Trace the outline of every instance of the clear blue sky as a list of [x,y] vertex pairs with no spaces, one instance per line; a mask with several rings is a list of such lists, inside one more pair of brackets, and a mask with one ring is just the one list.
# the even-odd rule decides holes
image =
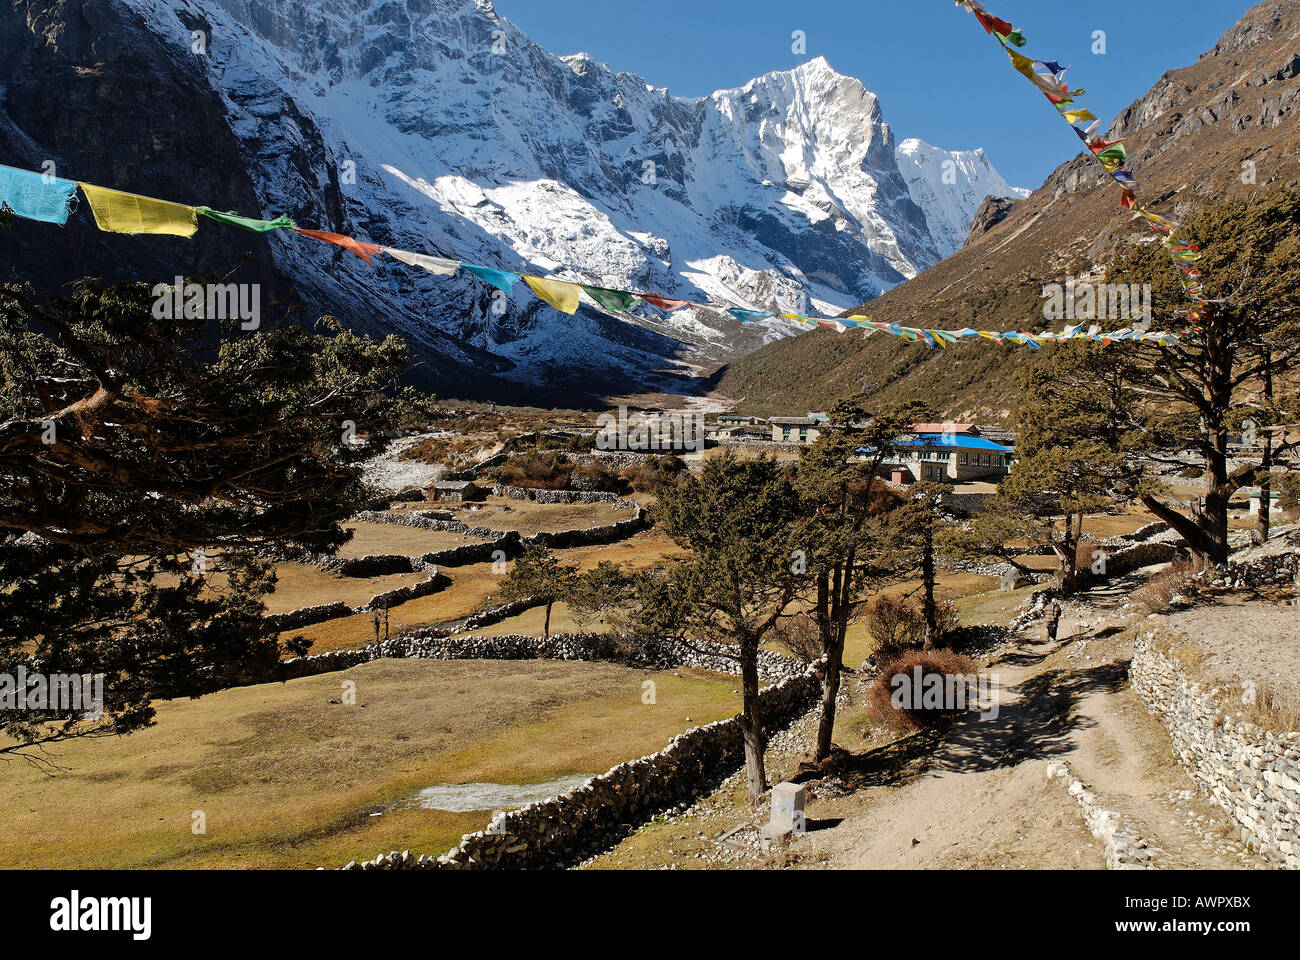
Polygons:
[[[998,170],[1014,185],[1036,188],[1056,166],[1078,152],[1079,142],[1041,94],[1013,70],[1005,55],[970,14],[946,0],[502,0],[495,0],[496,10],[556,55],[586,52],[620,72],[636,73],[680,96],[694,97],[741,85],[754,77],[823,55],[838,72],[858,77],[881,98],[884,115],[898,139],[918,137],[947,150],[985,147]],[[1165,71],[1191,64],[1254,4],[1249,0],[1129,0],[1112,4],[1052,0],[985,0],[985,8],[1022,29],[1030,41],[1024,53],[1072,66],[1069,81],[1088,90],[1081,103],[1106,122],[1148,91]],[[807,55],[795,56],[791,36],[796,29],[806,31]],[[1093,33],[1106,31],[1107,54],[1093,55]]]

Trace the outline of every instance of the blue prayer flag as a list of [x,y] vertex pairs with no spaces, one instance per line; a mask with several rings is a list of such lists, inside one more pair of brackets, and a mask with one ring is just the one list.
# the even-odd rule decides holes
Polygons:
[[76,182],[0,165],[0,204],[22,218],[61,225],[66,224],[77,187]]

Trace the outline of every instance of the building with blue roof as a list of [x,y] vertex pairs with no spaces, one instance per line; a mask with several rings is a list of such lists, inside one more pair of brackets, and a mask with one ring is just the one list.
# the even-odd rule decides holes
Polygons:
[[[899,439],[893,446],[891,456],[885,460],[884,467],[891,472],[891,479],[896,483],[927,481],[954,484],[973,482],[998,482],[1009,474],[1015,455],[1014,448],[995,443],[973,431],[961,433],[913,432]],[[857,452],[865,456],[872,452],[865,448]]]

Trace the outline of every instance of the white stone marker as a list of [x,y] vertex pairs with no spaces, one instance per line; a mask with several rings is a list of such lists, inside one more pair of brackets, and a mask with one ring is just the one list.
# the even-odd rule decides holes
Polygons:
[[771,826],[781,832],[789,831],[798,834],[806,833],[805,805],[807,792],[805,787],[791,783],[783,783],[775,786],[772,791]]

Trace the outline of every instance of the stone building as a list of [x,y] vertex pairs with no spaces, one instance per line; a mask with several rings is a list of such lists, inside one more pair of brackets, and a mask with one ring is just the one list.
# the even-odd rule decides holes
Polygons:
[[772,418],[769,422],[771,429],[771,434],[773,442],[811,446],[824,430],[827,421],[821,418],[810,416],[802,418]]
[[[918,482],[925,481],[955,484],[971,482],[997,482],[1009,474],[1014,457],[1014,449],[981,437],[974,433],[917,431],[896,442],[891,456],[885,462],[885,468],[895,482]],[[871,452],[865,449],[858,452],[865,455]]]
[[471,481],[441,481],[433,484],[428,491],[429,502],[480,502],[486,499],[486,491]]

